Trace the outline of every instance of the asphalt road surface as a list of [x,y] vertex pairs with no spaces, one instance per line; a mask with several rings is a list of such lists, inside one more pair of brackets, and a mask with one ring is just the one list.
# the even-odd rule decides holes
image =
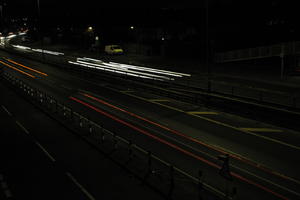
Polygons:
[[[300,198],[299,191],[300,175],[299,170],[299,133],[282,128],[208,109],[204,107],[191,105],[148,93],[120,83],[71,74],[49,65],[15,57],[2,52],[1,55],[12,60],[1,59],[1,65],[5,67],[6,71],[26,82],[32,86],[48,93],[94,121],[105,125],[106,128],[144,147],[168,162],[183,170],[192,176],[196,177],[199,169],[204,173],[203,181],[217,190],[222,191],[237,187],[237,199],[295,199]],[[82,145],[88,145],[79,140],[70,139],[70,134],[59,131],[61,127],[53,125],[50,119],[43,119],[43,124],[35,122],[41,120],[32,110],[24,112],[26,102],[22,100],[22,103],[13,103],[12,99],[21,101],[20,97],[15,97],[6,98],[7,107],[17,113],[31,113],[21,120],[29,130],[38,128],[49,134],[36,134],[51,144],[51,139],[45,136],[50,136],[60,142],[62,146],[58,148],[59,144],[55,143],[49,146],[58,155],[62,155],[80,163],[90,163],[89,167],[96,167],[98,161],[93,159],[86,161],[81,160],[89,158],[96,152],[88,152],[88,147],[73,148],[74,140]],[[79,170],[77,165],[69,163],[68,167],[76,172],[74,176],[80,178],[95,195],[97,189],[89,182],[91,177],[95,178],[94,171],[89,169]],[[218,159],[218,155],[230,153],[230,168],[233,181],[227,181],[218,173],[223,163]],[[118,184],[121,188],[123,184],[128,186],[127,182]],[[29,116],[37,118],[31,120]],[[141,188],[141,194],[145,188]],[[65,148],[67,143],[69,148]],[[70,154],[65,154],[66,150]]]

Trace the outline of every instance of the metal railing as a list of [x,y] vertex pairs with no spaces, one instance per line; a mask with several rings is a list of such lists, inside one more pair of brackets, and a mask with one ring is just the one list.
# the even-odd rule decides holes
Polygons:
[[221,63],[234,61],[247,60],[262,58],[281,56],[299,54],[300,52],[300,41],[297,41],[293,42],[289,42],[278,44],[267,46],[263,46],[252,48],[234,50],[225,52],[217,53],[215,56],[215,62],[217,63]]
[[168,199],[233,199],[236,194],[236,188],[232,188],[232,192],[228,192],[227,189],[223,191],[215,188],[205,183],[202,178],[202,173],[199,169],[199,176],[195,177],[171,164],[163,160],[158,156],[145,149],[120,135],[105,128],[104,124],[97,123],[75,111],[64,103],[60,102],[55,98],[6,72],[2,74],[3,79],[10,84],[32,102],[46,112],[55,119],[66,126],[94,146],[103,153],[134,175],[144,183],[148,185]]

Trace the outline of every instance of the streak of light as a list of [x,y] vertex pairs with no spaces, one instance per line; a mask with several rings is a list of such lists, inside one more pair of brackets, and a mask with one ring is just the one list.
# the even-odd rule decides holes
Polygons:
[[9,59],[5,59],[8,61],[19,66],[23,67],[24,68],[32,71],[45,76],[48,76],[48,74],[44,73],[34,69],[21,64]]
[[36,77],[32,75],[23,71],[8,64],[4,62],[0,61],[0,63],[6,66],[19,72],[28,76],[32,78],[34,78]]

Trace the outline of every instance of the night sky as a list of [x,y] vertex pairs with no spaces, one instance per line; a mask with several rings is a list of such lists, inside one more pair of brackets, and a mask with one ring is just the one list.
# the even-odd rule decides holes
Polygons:
[[[40,0],[40,7],[41,19],[46,26],[63,26],[67,25],[84,27],[88,26],[109,27],[122,26],[127,27],[131,26],[142,27],[162,27],[166,28],[173,26],[179,30],[189,26],[197,28],[202,38],[206,28],[205,1],[183,1],[179,3],[170,3],[163,1],[122,1],[118,0],[114,1],[88,0],[83,1],[59,0]],[[275,0],[208,0],[209,4],[209,16],[208,25],[211,38],[221,44],[229,40],[236,40],[238,45],[241,41],[248,41],[249,44],[258,45],[271,44],[275,42],[281,42],[299,39],[300,15],[297,7],[295,1]],[[23,17],[28,17],[36,20],[38,18],[37,0],[0,0],[6,3],[3,9],[4,18]]]
[[[204,1],[183,1],[180,3],[168,3],[164,1],[125,1],[117,0],[113,1],[91,0],[80,1],[66,0],[40,0],[40,10],[43,17],[55,20],[70,20],[74,19],[82,21],[88,20],[99,21],[105,21],[114,24],[131,22],[128,20],[140,22],[144,24],[153,21],[176,16],[160,15],[165,10],[177,10],[178,14],[185,23],[196,23],[204,17]],[[290,1],[276,0],[265,0],[261,1],[255,0],[209,0],[209,14],[211,26],[222,24],[230,24],[257,23],[263,22],[264,24],[268,20],[280,21],[281,20],[287,20],[291,23],[298,23],[299,13],[295,4]],[[7,16],[26,16],[37,17],[37,0],[0,0],[7,3],[3,10],[3,14]]]

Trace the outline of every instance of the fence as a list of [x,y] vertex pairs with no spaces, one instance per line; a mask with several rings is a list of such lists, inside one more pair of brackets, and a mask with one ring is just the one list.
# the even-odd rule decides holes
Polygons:
[[236,189],[235,187],[230,194],[220,191],[202,181],[202,173],[199,169],[199,176],[197,177],[192,176],[180,169],[161,159],[157,156],[130,141],[107,129],[102,124],[96,123],[86,117],[75,111],[70,107],[59,101],[52,96],[31,86],[23,81],[6,72],[2,74],[3,79],[10,84],[36,105],[69,128],[75,132],[81,137],[89,142],[115,162],[116,162],[135,176],[142,181],[142,183],[148,185],[168,199],[208,199],[212,200],[223,199],[233,199]]
[[290,42],[279,44],[268,46],[264,46],[252,48],[235,50],[229,51],[227,52],[217,53],[215,57],[215,62],[220,63],[235,61],[248,60],[262,58],[281,56],[299,54],[300,52],[300,41],[296,41],[298,42]]

